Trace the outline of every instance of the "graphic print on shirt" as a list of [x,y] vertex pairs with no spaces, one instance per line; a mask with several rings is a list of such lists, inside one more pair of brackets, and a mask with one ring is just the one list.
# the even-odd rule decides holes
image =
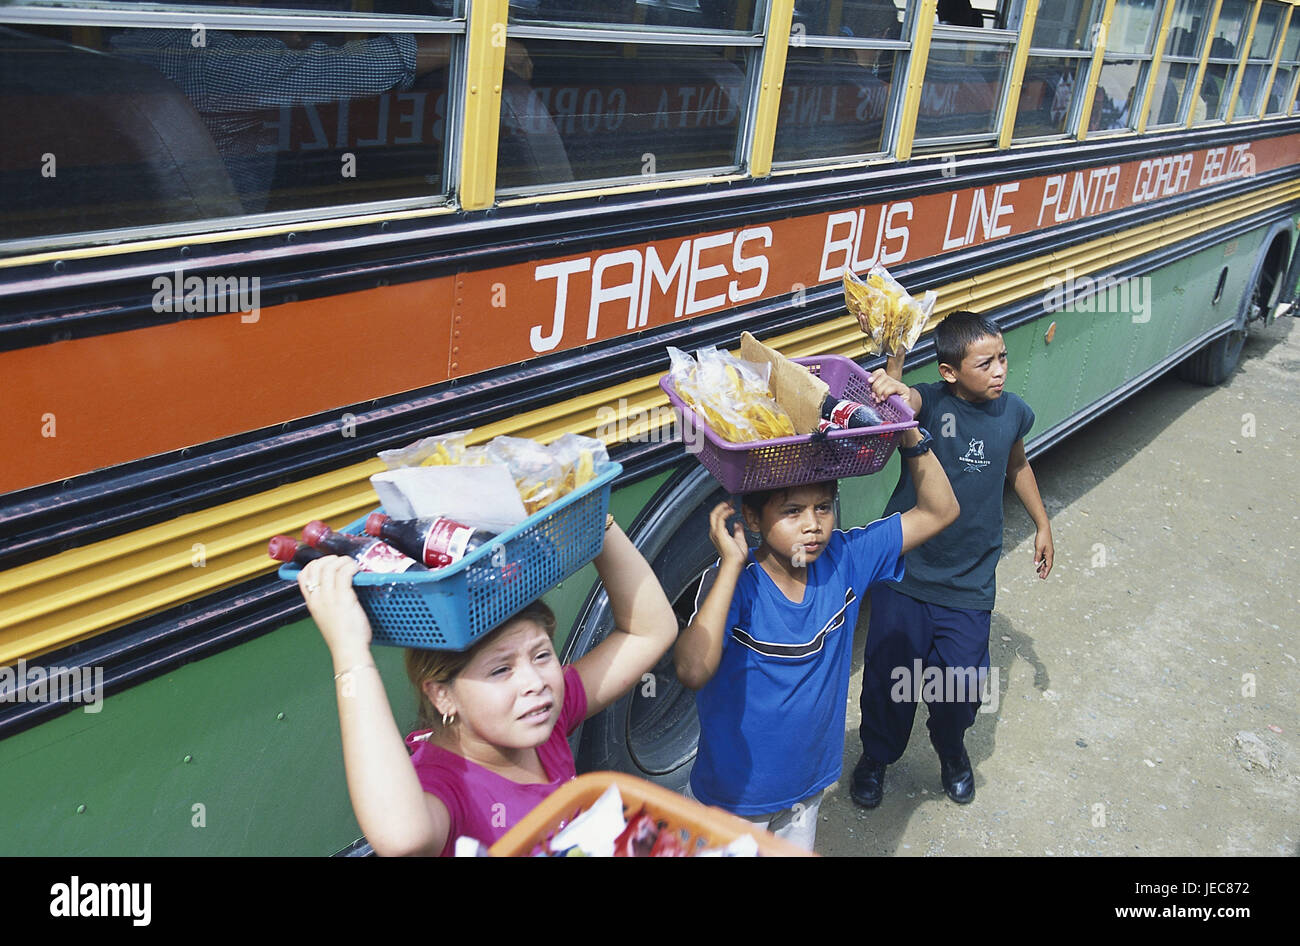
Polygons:
[[964,464],[963,468],[964,472],[981,472],[991,463],[984,458],[984,440],[971,439],[965,455],[959,459]]
[[843,626],[847,609],[857,599],[854,590],[850,588],[846,591],[843,607],[827,621],[826,625],[811,639],[805,643],[785,644],[758,640],[739,626],[733,627],[732,635],[735,640],[754,651],[766,656],[790,659],[802,658],[820,652],[828,634]]

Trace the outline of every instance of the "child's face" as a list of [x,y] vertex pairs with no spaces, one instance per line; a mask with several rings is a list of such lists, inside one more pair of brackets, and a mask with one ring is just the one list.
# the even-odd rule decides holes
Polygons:
[[1007,371],[1007,351],[1001,334],[994,336],[984,336],[969,345],[960,367],[956,369],[944,362],[939,365],[940,376],[952,386],[954,393],[963,400],[977,403],[996,399],[1002,395]]
[[[564,696],[563,670],[552,644],[544,629],[531,620],[518,619],[472,659],[446,688],[459,718],[458,723],[470,734],[493,746],[515,749],[532,748],[545,743],[558,719]],[[435,706],[443,707],[435,696]]]
[[805,567],[813,562],[824,550],[835,525],[834,494],[830,485],[817,484],[794,488],[770,497],[759,518],[750,509],[744,511],[750,530],[760,533],[764,543],[773,554],[794,567]]

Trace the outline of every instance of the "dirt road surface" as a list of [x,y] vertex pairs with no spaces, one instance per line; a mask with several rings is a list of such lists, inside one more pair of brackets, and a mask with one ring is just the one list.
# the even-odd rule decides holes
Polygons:
[[1297,855],[1300,851],[1300,645],[1296,630],[1300,606],[1300,485],[1300,322],[1287,317],[1249,336],[1239,369],[1220,388],[1197,387],[1168,375],[1033,462],[1054,531],[1056,565],[1046,582],[1032,574],[1033,524],[1008,490],[1005,541],[989,647],[998,685],[996,713],[981,713],[965,741],[975,769],[976,799],[962,808],[945,798],[920,707],[908,749],[887,772],[884,802],[874,811],[861,810],[848,798],[848,778],[861,750],[856,731],[866,608],[858,628],[858,658],[851,686],[844,775],[823,800],[816,850],[834,856],[893,855]]

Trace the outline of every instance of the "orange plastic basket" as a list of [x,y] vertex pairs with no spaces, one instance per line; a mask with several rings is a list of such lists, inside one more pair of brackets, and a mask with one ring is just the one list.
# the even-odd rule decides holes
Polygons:
[[625,816],[637,813],[642,807],[667,830],[677,831],[685,849],[693,853],[701,849],[722,847],[744,834],[753,835],[761,856],[816,856],[730,813],[704,805],[650,782],[622,773],[606,771],[585,774],[564,784],[515,825],[490,848],[490,855],[505,857],[529,856],[537,846],[597,800],[612,784],[617,785],[623,802]]

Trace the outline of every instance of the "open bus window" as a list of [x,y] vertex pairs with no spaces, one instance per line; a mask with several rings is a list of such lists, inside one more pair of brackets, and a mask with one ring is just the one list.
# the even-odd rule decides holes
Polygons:
[[1205,117],[1205,103],[1199,96],[1193,104],[1192,95],[1202,47],[1211,9],[1210,0],[1176,0],[1169,27],[1164,54],[1156,75],[1148,118],[1148,128],[1178,124],[1185,120],[1190,108],[1193,113],[1193,120],[1199,121]]
[[1242,72],[1241,80],[1233,112],[1234,119],[1249,119],[1259,116],[1263,103],[1264,84],[1267,79],[1275,51],[1284,10],[1281,4],[1265,0],[1260,8],[1245,67]]
[[498,190],[545,187],[575,181],[604,181],[707,170],[737,170],[737,148],[747,117],[751,49],[725,46],[587,42],[531,39],[525,42],[534,68],[530,83],[508,77],[504,87],[498,154]]
[[764,4],[741,0],[510,0],[509,19],[512,24],[573,24],[583,26],[643,27],[657,29],[753,32]]
[[774,162],[792,162],[839,156],[855,156],[882,153],[888,147],[885,134],[898,99],[896,78],[905,76],[907,45],[903,41],[903,11],[887,0],[834,3],[802,0],[795,8],[783,82],[773,157]]
[[1066,135],[1070,133],[1081,95],[1085,92],[1092,47],[1093,25],[1099,22],[1104,0],[1067,0],[1063,3],[1040,3],[1035,20],[1017,108],[1013,137],[1019,139]]
[[1290,110],[1291,104],[1296,100],[1297,86],[1300,79],[1300,18],[1293,11],[1291,21],[1286,35],[1283,39],[1279,63],[1269,94],[1266,115],[1286,115]]
[[[98,48],[86,48],[87,30],[48,26],[43,34],[11,31],[3,101],[5,127],[25,127],[30,147],[61,162],[54,186],[21,187],[35,215],[7,232],[18,237],[159,224],[184,220],[406,198],[428,199],[443,194],[448,59],[454,38],[448,34],[374,34],[353,36],[183,28],[101,28],[92,33]],[[223,201],[188,200],[198,178],[204,193],[223,193]],[[40,77],[22,76],[27,61]]]

